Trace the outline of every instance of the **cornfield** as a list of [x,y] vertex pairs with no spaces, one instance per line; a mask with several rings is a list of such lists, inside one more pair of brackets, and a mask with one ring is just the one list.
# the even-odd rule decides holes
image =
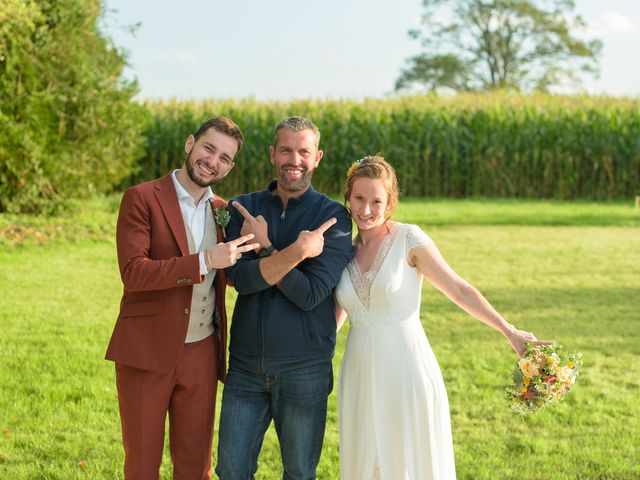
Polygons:
[[287,102],[258,102],[254,100],[190,101],[154,101],[145,103],[148,114],[146,155],[139,161],[139,168],[127,183],[132,184],[159,176],[184,162],[184,140],[205,120],[216,115],[227,115],[239,124],[245,135],[245,146],[236,159],[236,168],[216,190],[225,196],[264,188],[273,173],[268,154],[276,123],[287,116],[300,115],[311,119],[321,129],[324,157],[314,175],[314,187],[328,194],[339,195],[347,168],[353,161],[367,154],[381,154],[395,166],[402,193],[407,196],[428,197],[515,197],[601,200],[633,197],[640,193],[640,100],[602,97],[533,95],[529,96],[496,93],[460,95],[454,97],[420,96],[358,101],[340,100],[307,100]]

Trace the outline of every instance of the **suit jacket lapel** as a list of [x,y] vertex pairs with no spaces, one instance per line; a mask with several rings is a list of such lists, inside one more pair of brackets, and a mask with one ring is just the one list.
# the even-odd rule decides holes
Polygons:
[[177,196],[171,175],[171,172],[157,180],[155,187],[156,189],[155,194],[165,217],[176,240],[183,256],[187,256],[190,254],[188,244],[185,227]]

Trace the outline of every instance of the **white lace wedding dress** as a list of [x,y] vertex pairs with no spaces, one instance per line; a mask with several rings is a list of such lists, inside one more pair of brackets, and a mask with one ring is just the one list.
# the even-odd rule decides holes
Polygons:
[[338,392],[339,410],[340,470],[342,480],[455,480],[455,470],[448,401],[441,373],[420,321],[420,312],[422,277],[416,269],[409,266],[407,256],[411,247],[432,242],[421,229],[414,225],[394,223],[382,244],[370,271],[362,274],[354,258],[343,273],[336,289],[337,300],[347,312],[350,328],[340,372]]

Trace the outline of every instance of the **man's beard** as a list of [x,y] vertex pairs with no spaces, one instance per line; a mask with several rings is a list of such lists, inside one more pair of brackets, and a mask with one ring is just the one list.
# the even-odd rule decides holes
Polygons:
[[185,161],[186,162],[187,172],[190,179],[197,185],[202,188],[207,188],[212,186],[220,182],[223,178],[214,177],[214,179],[208,182],[197,176],[194,169],[194,162],[191,161],[191,152],[189,152]]
[[302,176],[298,181],[292,182],[288,181],[283,167],[277,171],[278,180],[278,184],[284,191],[291,192],[297,192],[306,190],[310,187],[313,174],[313,170],[304,169]]

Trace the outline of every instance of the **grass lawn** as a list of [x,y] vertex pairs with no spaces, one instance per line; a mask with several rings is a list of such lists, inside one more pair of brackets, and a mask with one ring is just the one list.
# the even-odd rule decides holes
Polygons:
[[[576,387],[560,405],[523,419],[510,414],[503,390],[510,378],[515,357],[504,338],[456,308],[428,284],[423,287],[422,322],[441,366],[449,394],[458,479],[639,479],[640,411],[637,404],[640,391],[640,213],[629,203],[604,204],[490,200],[426,201],[408,199],[401,205],[398,220],[419,224],[432,236],[453,268],[479,288],[510,322],[583,353],[584,366]],[[78,213],[51,220],[0,216],[0,479],[122,479],[122,450],[113,365],[102,358],[116,318],[121,289],[112,237],[118,200],[110,199],[79,204]],[[338,479],[337,397],[332,393],[325,443],[318,473],[320,479]],[[279,451],[272,428],[264,444],[257,479],[281,479]],[[340,331],[334,366],[337,377],[348,328]],[[160,478],[172,478],[167,448]]]

